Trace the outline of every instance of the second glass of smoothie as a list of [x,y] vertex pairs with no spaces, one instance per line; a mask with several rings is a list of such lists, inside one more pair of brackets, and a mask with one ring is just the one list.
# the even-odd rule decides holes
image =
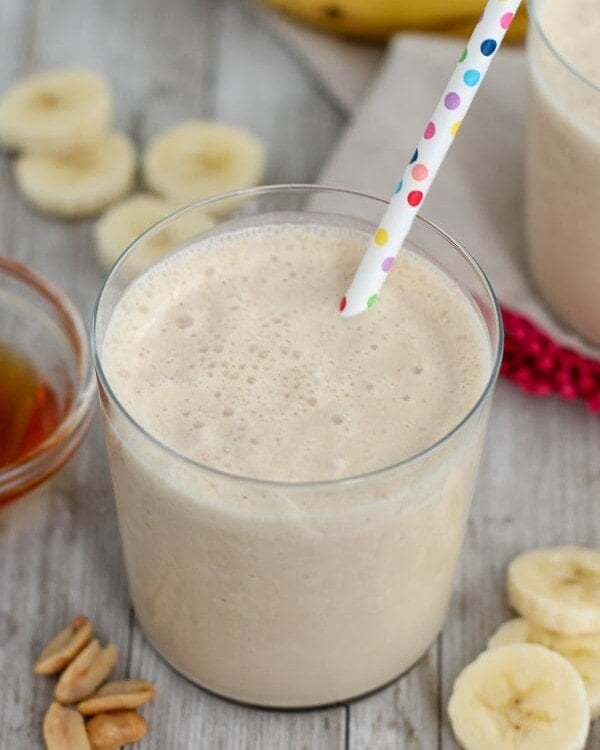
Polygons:
[[592,0],[534,0],[529,3],[531,22],[528,41],[529,85],[525,183],[527,244],[528,265],[535,285],[554,313],[590,342],[600,346],[600,1]]
[[[490,402],[501,353],[501,324],[493,292],[479,267],[459,245],[429,222],[419,218],[375,306],[358,317],[343,320],[337,308],[386,204],[361,194],[307,186],[259,188],[192,206],[157,225],[133,244],[111,271],[99,297],[94,322],[94,348],[104,423],[130,590],[138,620],[152,644],[180,672],[207,689],[231,699],[268,707],[308,707],[348,700],[388,683],[415,663],[437,637],[446,614],[480,458]],[[220,223],[179,245],[149,269],[140,273],[140,261],[154,234],[198,213],[216,209]]]

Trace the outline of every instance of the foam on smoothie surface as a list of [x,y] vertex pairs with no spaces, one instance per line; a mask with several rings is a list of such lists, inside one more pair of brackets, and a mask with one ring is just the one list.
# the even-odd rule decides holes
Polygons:
[[450,431],[468,412],[482,392],[490,372],[490,345],[479,317],[460,289],[433,265],[410,251],[400,253],[376,307],[354,319],[342,319],[336,304],[350,280],[368,240],[368,234],[352,229],[290,223],[237,230],[216,236],[178,252],[139,278],[123,296],[109,325],[103,349],[104,366],[109,382],[123,405],[149,433],[189,458],[228,472],[265,479],[296,481],[338,478],[382,468],[417,453]]

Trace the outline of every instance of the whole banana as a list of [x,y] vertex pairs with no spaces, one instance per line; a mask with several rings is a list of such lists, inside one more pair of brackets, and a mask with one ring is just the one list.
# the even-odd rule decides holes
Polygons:
[[[338,34],[366,40],[382,40],[399,31],[409,29],[437,32],[441,31],[459,35],[468,35],[481,14],[482,0],[456,0],[452,2],[445,0],[262,0],[267,4],[287,13],[301,20]],[[522,39],[526,26],[525,11],[520,11],[511,26],[507,38],[514,41]]]

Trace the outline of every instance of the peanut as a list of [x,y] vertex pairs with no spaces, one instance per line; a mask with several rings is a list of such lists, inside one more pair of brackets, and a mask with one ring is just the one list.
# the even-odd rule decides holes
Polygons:
[[111,682],[104,685],[88,698],[78,704],[79,711],[84,715],[88,715],[121,709],[132,709],[138,707],[152,699],[155,694],[155,689],[153,684],[149,682],[132,680]]
[[72,709],[63,707],[60,703],[53,702],[50,706],[44,719],[43,728],[43,734],[47,750],[91,750],[91,748],[83,718],[78,712]]
[[77,656],[90,640],[92,636],[92,624],[86,617],[79,615],[70,622],[67,626],[57,633],[42,651],[33,668],[34,673],[40,675],[49,675],[57,673],[63,669]]
[[102,649],[97,639],[93,639],[61,675],[56,686],[55,695],[57,700],[62,703],[78,702],[85,698],[95,691],[113,669],[117,661],[118,655],[118,648],[112,644]]
[[143,717],[134,711],[128,710],[122,710],[109,713],[99,713],[87,722],[87,730],[92,750],[106,750],[126,744],[136,742],[145,736],[147,729],[147,725]]

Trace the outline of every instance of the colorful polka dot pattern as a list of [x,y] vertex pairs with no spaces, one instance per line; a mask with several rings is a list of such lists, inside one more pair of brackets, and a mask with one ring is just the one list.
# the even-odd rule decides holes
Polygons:
[[383,228],[380,227],[376,232],[374,238],[375,244],[379,246],[384,246],[388,242],[389,238],[388,232]]
[[407,197],[407,201],[409,205],[413,207],[417,207],[421,203],[423,199],[423,192],[418,190],[413,190],[408,193]]
[[477,70],[473,69],[469,69],[464,73],[463,77],[464,83],[468,86],[475,86],[479,82],[481,75]]
[[455,92],[449,92],[444,99],[444,105],[446,109],[450,110],[454,110],[459,107],[461,102],[461,98],[459,94]]
[[497,47],[497,42],[493,39],[485,39],[481,44],[480,48],[483,55],[487,57],[492,55],[495,51]]
[[496,52],[522,0],[488,0],[481,18],[460,57],[456,68],[431,118],[426,125],[421,139],[410,159],[402,178],[398,183],[391,201],[361,263],[350,288],[340,302],[339,310],[349,317],[375,305],[380,290],[409,231],[419,206],[423,203],[429,188],[466,114]]
[[419,182],[425,180],[429,174],[427,167],[423,164],[419,163],[414,165],[411,171],[411,175],[415,181]]

